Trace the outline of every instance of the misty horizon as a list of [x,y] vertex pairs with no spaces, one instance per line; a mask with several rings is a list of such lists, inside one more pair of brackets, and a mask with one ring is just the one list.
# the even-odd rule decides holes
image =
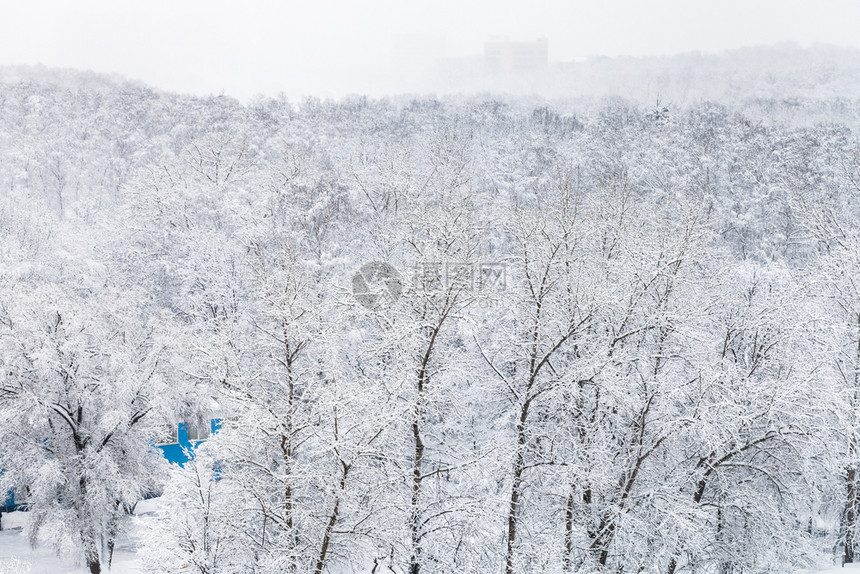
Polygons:
[[427,8],[378,0],[358,6],[338,1],[296,7],[260,1],[238,10],[225,3],[186,2],[178,6],[159,1],[144,8],[94,0],[70,6],[50,0],[0,8],[0,66],[41,65],[119,75],[163,90],[198,95],[224,94],[245,101],[257,95],[272,96],[283,93],[292,99],[310,96],[339,98],[351,94],[378,96],[411,93],[457,92],[461,85],[450,77],[481,74],[486,43],[499,39],[520,42],[548,39],[548,63],[581,62],[599,57],[669,57],[686,54],[721,55],[739,49],[790,43],[806,49],[817,44],[860,48],[853,24],[860,20],[860,5],[848,1],[743,3],[735,1],[706,6],[671,0],[641,3],[620,0],[600,6],[543,1],[528,8],[519,3],[443,2]]

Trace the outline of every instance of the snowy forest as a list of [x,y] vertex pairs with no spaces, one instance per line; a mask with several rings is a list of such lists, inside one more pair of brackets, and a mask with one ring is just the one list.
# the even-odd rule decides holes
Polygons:
[[[115,546],[139,501],[158,496],[163,509],[141,540],[143,572],[231,573],[732,573],[789,572],[860,560],[860,243],[860,157],[856,100],[828,97],[648,105],[618,98],[546,101],[525,97],[480,96],[286,101],[261,97],[244,104],[228,97],[193,97],[81,74],[75,83],[27,80],[0,82],[0,488],[26,497],[30,540],[77,561],[94,574],[108,570]],[[156,446],[169,424],[220,420],[220,426],[183,466],[168,464]]]

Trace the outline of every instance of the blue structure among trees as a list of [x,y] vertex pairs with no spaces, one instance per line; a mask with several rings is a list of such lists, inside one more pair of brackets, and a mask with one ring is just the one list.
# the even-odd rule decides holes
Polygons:
[[192,453],[195,448],[212,434],[218,431],[221,425],[221,419],[210,419],[208,428],[201,428],[195,425],[184,422],[173,425],[164,441],[156,445],[163,453],[168,462],[182,465],[189,460],[188,453]]

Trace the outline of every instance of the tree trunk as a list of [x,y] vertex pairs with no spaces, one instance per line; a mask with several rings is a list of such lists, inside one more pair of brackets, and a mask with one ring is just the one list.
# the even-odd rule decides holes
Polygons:
[[332,512],[324,533],[319,556],[315,567],[314,574],[321,574],[324,566],[333,531],[338,519],[341,496],[345,489],[346,480],[349,469],[349,465],[344,465],[338,492]]
[[414,443],[411,506],[410,527],[412,547],[412,555],[410,561],[410,574],[419,574],[420,570],[421,550],[421,516],[419,507],[422,476],[422,467],[424,455],[424,446],[420,431],[420,414],[416,412],[412,425],[412,430]]
[[524,470],[524,453],[526,446],[526,433],[525,426],[528,416],[530,404],[528,398],[523,405],[517,427],[517,451],[514,463],[508,517],[508,527],[505,560],[505,574],[513,574],[513,557],[517,533],[522,490],[522,474]]
[[853,563],[855,560],[855,548],[857,529],[857,495],[856,472],[856,468],[849,468],[846,479],[847,485],[847,495],[845,517],[844,563]]
[[[857,507],[858,503],[857,480],[857,471],[854,461],[857,451],[856,436],[852,435],[849,445],[849,461],[850,467],[847,472],[846,481],[846,501],[844,529],[844,563],[853,563],[855,559],[855,547],[857,535]],[[855,352],[854,373],[853,381],[854,385],[852,407],[856,409],[860,400],[860,315],[856,317],[857,337]]]
[[[99,550],[96,540],[95,529],[90,518],[84,510],[86,502],[88,499],[88,486],[87,479],[82,476],[79,479],[80,496],[78,512],[78,518],[81,522],[82,528],[80,533],[83,546],[84,557],[87,567],[91,574],[100,574],[101,568]],[[78,452],[83,451],[83,446],[76,435],[75,441]]]
[[508,531],[506,551],[505,568],[506,574],[513,574],[513,556],[517,533],[518,519],[518,514],[521,492],[522,459],[522,455],[518,453],[514,469],[510,500],[508,519]]
[[570,492],[568,497],[565,516],[565,535],[564,544],[563,571],[568,573],[571,569],[571,557],[573,550],[573,523],[575,503],[573,486],[571,486]]
[[430,330],[416,379],[416,401],[412,423],[412,437],[414,445],[412,471],[412,484],[410,526],[412,553],[410,559],[409,574],[419,574],[421,561],[423,530],[420,507],[421,487],[423,476],[423,461],[425,453],[425,447],[422,437],[422,430],[425,396],[425,390],[431,378],[428,370],[435,345],[436,339],[447,317],[447,312],[439,320],[435,327]]
[[92,574],[100,574],[101,570],[101,564],[98,549],[92,531],[82,533],[82,536],[84,548],[84,555],[88,570]]

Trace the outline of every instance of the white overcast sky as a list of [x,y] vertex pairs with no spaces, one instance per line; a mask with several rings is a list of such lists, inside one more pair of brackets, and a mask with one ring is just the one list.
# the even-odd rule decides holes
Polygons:
[[485,40],[498,37],[527,41],[545,35],[549,40],[551,61],[598,55],[666,55],[695,50],[713,52],[747,46],[792,41],[805,46],[816,42],[860,47],[860,0],[597,0],[587,1],[441,0],[419,2],[407,0],[226,1],[218,0],[149,0],[141,3],[118,0],[0,0],[0,65],[37,63],[121,74],[161,88],[204,95],[223,93],[245,99],[255,94],[324,95],[375,91],[376,81],[408,62],[426,63],[437,58],[480,55]]

